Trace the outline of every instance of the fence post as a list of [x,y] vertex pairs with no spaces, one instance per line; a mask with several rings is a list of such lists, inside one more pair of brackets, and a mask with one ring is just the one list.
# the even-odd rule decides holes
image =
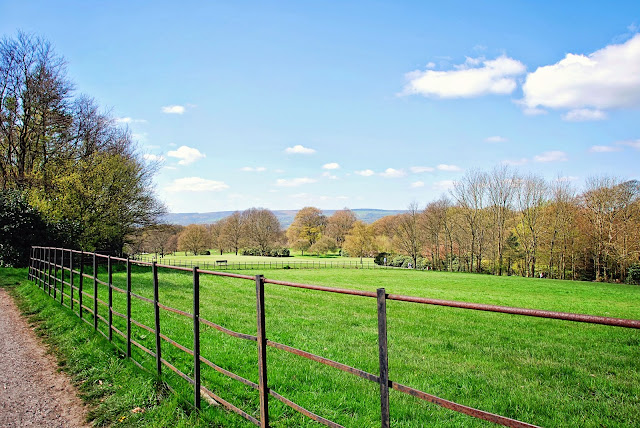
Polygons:
[[80,267],[79,288],[78,292],[79,308],[79,318],[82,319],[83,303],[83,293],[84,271],[84,251],[81,251],[80,256]]
[[74,286],[73,271],[74,267],[73,265],[74,255],[73,250],[69,250],[70,254],[70,260],[69,264],[70,268],[70,307],[73,312],[73,303],[74,305],[73,296],[73,290]]
[[127,257],[126,266],[127,288],[127,341],[127,348],[126,350],[127,354],[127,358],[131,358],[131,297],[131,263],[129,257]]
[[155,328],[156,350],[156,361],[157,375],[161,376],[162,367],[161,348],[160,325],[160,309],[158,304],[159,302],[159,290],[158,277],[157,266],[155,260],[152,263],[153,284],[154,290]]
[[201,384],[200,371],[200,338],[199,315],[200,303],[199,288],[199,276],[198,267],[194,267],[193,270],[193,318],[194,340],[194,403],[196,408],[200,409],[201,394],[200,391]]
[[53,247],[53,273],[54,271],[53,280],[53,295],[54,301],[57,297],[57,283],[58,279],[57,277],[58,273],[57,256],[57,249]]
[[51,253],[51,249],[49,246],[47,250],[48,254],[47,261],[48,266],[47,273],[47,283],[48,293],[51,297],[51,278],[52,272]]
[[386,300],[385,288],[378,288],[377,293],[378,330],[379,358],[380,382],[381,416],[381,428],[389,428],[390,424],[389,397],[389,385],[388,362],[387,331]]
[[61,248],[61,259],[60,264],[61,268],[60,289],[60,301],[61,305],[63,305],[64,297],[64,274],[65,270],[64,261],[64,250],[65,249]]
[[93,299],[94,321],[94,330],[98,329],[98,293],[97,270],[97,259],[96,254],[97,253],[93,252]]
[[112,315],[113,317],[112,310],[113,303],[112,288],[112,260],[110,254],[108,257],[107,269],[108,271],[108,340],[112,342]]
[[255,275],[256,286],[257,306],[257,339],[258,351],[259,385],[260,413],[260,427],[265,428],[269,427],[268,404],[267,370],[266,347],[265,319],[264,288],[264,275]]

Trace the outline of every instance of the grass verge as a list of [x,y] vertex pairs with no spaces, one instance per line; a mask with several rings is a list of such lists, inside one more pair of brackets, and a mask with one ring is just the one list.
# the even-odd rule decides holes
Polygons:
[[216,408],[209,408],[198,414],[191,405],[191,392],[178,389],[175,394],[170,392],[164,383],[151,374],[140,369],[126,359],[125,355],[79,319],[68,308],[63,308],[27,279],[27,269],[1,268],[0,273],[0,287],[5,287],[14,298],[20,309],[35,328],[35,332],[47,345],[51,353],[57,358],[60,369],[70,375],[79,392],[80,397],[89,407],[88,420],[97,426],[132,427],[186,427],[237,426],[236,417]]

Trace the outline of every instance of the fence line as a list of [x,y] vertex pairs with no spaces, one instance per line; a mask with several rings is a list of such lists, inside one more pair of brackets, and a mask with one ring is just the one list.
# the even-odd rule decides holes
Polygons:
[[346,261],[286,261],[287,258],[282,258],[278,260],[266,262],[229,262],[225,260],[214,260],[211,262],[200,260],[192,261],[172,259],[168,256],[158,258],[154,256],[144,255],[136,255],[134,260],[150,263],[155,262],[165,265],[189,268],[197,266],[206,270],[232,270],[236,271],[243,270],[258,270],[287,269],[324,269],[333,268],[356,269],[397,269],[397,267],[386,265],[379,265],[371,261],[365,261],[361,262],[352,260]]
[[[269,426],[269,395],[311,419],[330,427],[341,427],[341,425],[315,414],[284,397],[268,387],[268,367],[266,355],[266,347],[273,347],[326,365],[376,383],[380,385],[381,427],[390,427],[389,388],[467,415],[510,427],[534,427],[534,425],[459,404],[393,381],[389,379],[388,362],[386,301],[391,300],[485,311],[640,329],[640,320],[625,319],[461,302],[388,294],[381,287],[374,292],[334,288],[266,279],[263,275],[250,276],[231,273],[202,270],[195,266],[191,269],[114,257],[74,250],[48,247],[32,247],[28,275],[39,287],[57,301],[58,289],[60,304],[69,308],[84,321],[113,342],[112,331],[126,340],[126,354],[136,365],[146,370],[141,364],[132,357],[131,344],[155,359],[157,375],[161,376],[163,365],[194,386],[194,406],[199,409],[202,393],[261,428]],[[283,344],[268,340],[266,332],[264,289],[266,283],[377,299],[379,372],[374,374]],[[199,279],[201,274],[221,276],[254,281],[256,286],[256,336],[235,332],[205,319],[200,316],[200,288]],[[259,378],[257,384],[216,365],[200,354],[201,323],[234,337],[257,342]],[[258,391],[260,406],[260,420],[222,398],[201,384],[200,367],[201,363]],[[160,303],[158,267],[193,273],[193,314]],[[187,348],[161,333],[160,309],[192,319],[194,335],[193,350]],[[132,264],[152,267],[154,298],[149,299],[132,292],[131,276]],[[193,379],[162,357],[162,340],[193,357]],[[152,304],[154,309],[154,329],[132,318],[131,310],[132,298]],[[155,350],[149,349],[131,338],[131,324],[133,324],[155,335]],[[112,281],[113,261],[126,263],[127,290],[113,286]],[[113,310],[113,290],[126,295],[127,314],[122,314]],[[107,283],[98,278],[98,259],[106,259],[107,273]],[[113,326],[113,314],[126,320],[126,334]],[[98,299],[98,284],[108,287],[108,303]],[[90,255],[93,271],[91,275],[84,272],[85,257]],[[83,289],[84,277],[93,281],[93,295]],[[93,299],[93,309],[83,305],[83,296]],[[98,302],[107,308],[107,318],[100,316]],[[108,326],[108,334],[104,334],[98,327],[99,320]],[[84,310],[92,315],[92,323],[83,317]],[[65,271],[69,274],[69,282],[65,282]],[[78,275],[78,286],[75,285],[74,275]],[[69,294],[65,294],[64,286],[68,286]],[[74,309],[74,302],[78,305],[78,313]],[[79,259],[79,267],[75,264],[74,259]],[[78,298],[74,299],[74,290]]]

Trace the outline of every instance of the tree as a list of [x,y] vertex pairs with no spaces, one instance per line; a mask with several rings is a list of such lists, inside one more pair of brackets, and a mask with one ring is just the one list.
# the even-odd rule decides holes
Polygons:
[[344,210],[339,210],[327,219],[326,236],[333,238],[335,240],[337,247],[342,248],[347,234],[350,232],[353,225],[357,220],[356,215],[349,209],[345,208]]
[[315,242],[319,240],[323,233],[327,222],[327,220],[320,209],[313,207],[305,207],[298,211],[292,223],[287,230],[287,238],[290,244],[298,249],[304,250],[312,246]]
[[310,248],[309,246],[309,252],[319,255],[325,255],[330,252],[336,251],[337,247],[335,239],[328,236],[322,236],[319,240],[314,243]]
[[248,246],[259,248],[261,255],[267,254],[269,250],[276,244],[280,236],[280,224],[276,216],[270,210],[261,208],[252,208],[243,212],[244,221],[243,223],[244,235]]
[[178,249],[185,252],[189,251],[196,255],[206,248],[207,240],[207,230],[205,226],[192,224],[186,227],[180,234],[178,238]]
[[354,224],[349,234],[345,238],[344,248],[351,257],[360,257],[361,264],[363,257],[371,256],[375,250],[374,247],[373,230],[371,226],[367,226],[364,222],[358,220]]
[[243,237],[243,225],[244,219],[242,213],[236,211],[234,213],[220,221],[221,225],[221,238],[223,241],[225,246],[234,251],[237,256]]
[[516,197],[519,211],[520,211],[520,221],[516,231],[518,235],[519,241],[524,251],[526,270],[525,269],[526,276],[534,277],[536,272],[536,260],[541,230],[540,229],[543,212],[543,206],[546,202],[547,190],[548,188],[544,179],[534,175],[529,175],[519,180]]
[[417,258],[420,256],[423,245],[423,235],[420,229],[419,221],[421,214],[416,203],[414,202],[409,205],[406,213],[400,214],[396,217],[395,228],[394,241],[397,247],[402,253],[406,254],[412,258],[414,269],[417,265]]
[[145,246],[148,252],[152,252],[156,254],[160,253],[160,257],[164,257],[165,253],[170,252],[169,248],[170,238],[178,232],[179,228],[177,225],[162,224],[160,225],[154,225],[144,231],[144,236]]
[[496,233],[496,244],[498,255],[497,275],[502,275],[504,246],[505,242],[506,224],[509,218],[512,214],[512,206],[517,180],[516,175],[507,166],[495,167],[488,177],[488,193],[493,224],[492,230]]

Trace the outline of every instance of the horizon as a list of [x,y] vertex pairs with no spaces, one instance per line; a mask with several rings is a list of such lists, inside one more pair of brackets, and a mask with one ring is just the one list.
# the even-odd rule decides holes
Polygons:
[[31,2],[0,2],[0,32],[11,39],[20,30],[46,38],[67,62],[67,75],[75,84],[74,94],[87,93],[122,125],[129,128],[145,160],[160,165],[154,180],[157,194],[171,213],[200,213],[243,210],[250,206],[299,208],[322,205],[329,211],[347,206],[375,206],[382,210],[396,210],[415,201],[422,206],[448,192],[455,181],[474,168],[487,171],[498,165],[510,165],[522,173],[536,173],[548,181],[561,178],[581,187],[589,176],[613,175],[624,180],[639,179],[640,137],[640,11],[636,1],[620,1],[613,5],[587,2],[485,3],[427,4],[405,1],[372,3],[359,1],[326,5],[285,1],[270,5],[259,2],[202,4],[197,2],[134,4],[120,0],[108,3],[56,4],[40,0]]

